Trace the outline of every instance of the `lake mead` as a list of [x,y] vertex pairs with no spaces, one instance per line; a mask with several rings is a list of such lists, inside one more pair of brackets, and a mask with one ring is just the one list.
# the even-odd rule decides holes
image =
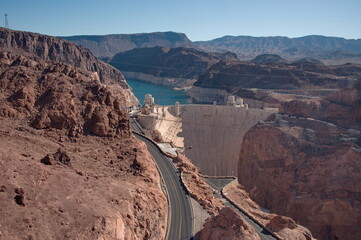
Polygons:
[[133,93],[137,97],[141,104],[143,103],[145,94],[152,94],[155,100],[155,104],[166,105],[174,105],[177,100],[181,104],[186,104],[188,99],[191,99],[187,95],[185,91],[181,90],[174,90],[172,86],[156,85],[148,82],[137,80],[131,79],[127,79],[126,81],[132,89]]

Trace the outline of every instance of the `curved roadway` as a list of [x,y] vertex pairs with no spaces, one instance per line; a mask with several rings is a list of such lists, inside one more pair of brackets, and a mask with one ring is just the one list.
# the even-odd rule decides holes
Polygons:
[[[190,239],[192,236],[192,215],[189,201],[180,181],[179,175],[177,175],[175,168],[168,158],[159,151],[155,144],[144,137],[139,135],[134,135],[139,139],[146,143],[147,147],[157,164],[160,171],[168,192],[168,196],[170,203],[171,210],[169,227],[167,239],[169,240],[186,239]],[[225,205],[233,208],[242,215],[242,216],[254,229],[258,234],[261,240],[277,240],[274,236],[261,226],[255,222],[226,199],[223,198],[220,194],[216,194],[217,197],[225,200]],[[145,133],[134,118],[130,118],[130,122],[133,132],[137,132],[145,135]]]
[[[168,193],[168,197],[170,204],[169,221],[168,225],[167,238],[168,240],[187,239],[187,240],[192,238],[192,213],[188,197],[181,184],[179,175],[177,175],[175,167],[167,157],[161,153],[155,144],[144,137],[139,135],[134,135],[139,139],[143,141],[147,146],[148,150],[151,154],[157,164],[160,171],[166,187]],[[131,126],[134,132],[138,132],[144,134],[142,128],[131,117],[130,122]]]

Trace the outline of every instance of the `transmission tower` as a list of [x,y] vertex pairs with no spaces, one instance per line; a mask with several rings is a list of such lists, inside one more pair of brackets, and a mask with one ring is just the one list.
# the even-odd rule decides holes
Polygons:
[[9,25],[7,16],[9,15],[5,14],[5,28],[9,28]]

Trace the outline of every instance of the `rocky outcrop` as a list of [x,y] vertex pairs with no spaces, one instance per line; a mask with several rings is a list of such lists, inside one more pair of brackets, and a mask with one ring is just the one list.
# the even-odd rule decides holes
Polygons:
[[343,88],[351,87],[361,79],[361,65],[351,64],[329,67],[310,60],[304,60],[289,64],[283,63],[277,63],[278,60],[269,60],[267,56],[261,56],[261,61],[266,63],[257,63],[237,61],[230,60],[227,62],[222,61],[213,65],[203,74],[197,80],[189,91],[189,95],[195,100],[199,102],[210,102],[215,101],[219,102],[223,100],[225,96],[232,95],[263,102],[269,105],[277,105],[285,101],[289,101],[295,99],[310,99],[310,96],[324,97],[330,94],[330,92]]
[[94,55],[100,58],[108,57],[112,57],[116,54],[120,52],[127,51],[136,48],[146,48],[158,46],[165,47],[195,47],[195,45],[188,39],[186,35],[182,33],[170,32],[156,32],[152,33],[126,34],[115,34],[107,35],[91,36],[93,35],[85,36],[80,36],[60,37],[71,42],[89,49],[94,53]]
[[[126,112],[126,107],[129,103],[126,96],[127,86],[118,84],[110,75],[102,80],[92,69],[84,69],[92,60],[87,61],[87,55],[82,55],[82,49],[64,41],[42,35],[5,30],[1,32],[2,50],[0,54],[0,143],[0,168],[2,172],[0,176],[0,239],[163,239],[166,233],[167,211],[167,200],[160,186],[160,177],[155,164],[147,150],[146,145],[132,137]],[[60,61],[64,58],[55,46],[69,48],[75,55],[66,52],[74,61],[78,57],[77,67]],[[50,56],[55,61],[43,60]],[[40,54],[32,54],[39,48]],[[41,52],[49,47],[47,54]],[[114,73],[121,75],[119,71],[114,69]],[[94,61],[94,68],[98,67]],[[85,65],[80,67],[82,61]]]
[[212,65],[223,59],[229,60],[232,58],[236,59],[238,58],[230,53],[222,54],[208,53],[189,48],[180,47],[178,48],[154,47],[152,48],[138,48],[128,51],[116,54],[109,62],[110,64],[118,69],[127,73],[127,78],[133,78],[154,83],[160,85],[169,85],[177,87],[188,87],[192,86],[196,79]]
[[[0,239],[80,239],[163,239],[167,228],[167,200],[160,188],[160,179],[155,165],[144,144],[133,138],[127,139],[114,139],[80,135],[75,141],[70,139],[64,134],[55,129],[43,130],[36,130],[28,126],[27,120],[0,118],[1,125],[0,136],[0,167],[2,172],[0,178]],[[55,164],[50,165],[40,161],[45,157]],[[137,159],[137,170],[133,166],[134,159]]]
[[356,84],[354,87],[346,88],[331,94],[329,96],[322,99],[295,100],[283,102],[280,107],[280,112],[287,113],[285,114],[300,116],[318,119],[330,122],[346,128],[352,128],[356,129],[361,130],[361,124],[360,126],[361,118],[361,84]]
[[250,197],[263,207],[273,212],[291,217],[296,221],[310,229],[314,236],[319,239],[334,239],[351,240],[360,235],[360,213],[361,194],[358,186],[361,182],[360,172],[361,168],[361,147],[358,140],[359,136],[358,132],[348,131],[326,123],[308,119],[303,119],[275,116],[267,122],[258,124],[246,133],[243,141],[238,168],[238,181],[245,186],[246,190],[250,193]]
[[0,50],[3,50],[25,55],[29,54],[38,56],[40,58],[46,61],[51,60],[56,62],[69,64],[80,69],[93,72],[94,78],[98,78],[102,83],[116,87],[119,85],[124,89],[123,91],[131,102],[136,102],[136,100],[125,81],[124,77],[120,71],[105,63],[97,59],[89,50],[58,38],[34,33],[16,31],[8,29],[0,28]]
[[0,67],[4,74],[1,76],[0,81],[3,96],[0,113],[4,117],[13,116],[29,118],[32,126],[38,129],[67,129],[69,136],[75,137],[79,134],[94,134],[100,136],[115,136],[130,137],[130,132],[129,124],[125,113],[126,109],[121,107],[127,105],[127,100],[122,92],[113,93],[103,84],[90,72],[81,70],[65,64],[42,61],[36,57],[26,57],[17,55],[7,52],[1,52]]
[[196,200],[203,208],[207,210],[209,214],[214,215],[218,213],[220,209],[224,208],[224,203],[220,199],[215,197],[212,190],[202,177],[200,176],[199,169],[187,158],[182,154],[178,153],[177,157],[173,158],[174,161],[180,169],[182,173],[181,174],[181,178],[190,196]]
[[323,71],[320,71],[320,66],[318,65],[314,68],[303,69],[299,63],[295,64],[258,64],[238,61],[226,62],[222,62],[215,64],[195,82],[194,86],[208,88],[222,89],[236,95],[241,88],[279,89],[291,90],[299,88],[304,89],[331,88],[337,88],[346,87],[354,83],[354,81],[360,78],[359,73],[359,66],[356,65],[354,69],[346,69],[342,66],[329,67],[325,66],[321,67]]
[[249,62],[251,62],[261,64],[287,64],[289,63],[285,58],[284,60],[281,56],[274,54],[262,54],[257,56]]
[[310,240],[314,239],[310,231],[306,228],[300,225],[296,224],[294,220],[290,218],[285,216],[281,216],[264,210],[250,198],[249,193],[245,192],[244,186],[240,185],[236,179],[232,182],[225,187],[224,187],[222,191],[224,196],[231,200],[236,206],[249,216],[281,238],[284,239]]
[[315,58],[331,64],[343,64],[347,62],[354,62],[361,63],[361,39],[355,40],[333,37],[318,36],[315,35],[296,38],[280,37],[262,37],[240,36],[226,36],[209,41],[200,41],[195,43],[198,47],[204,50],[216,52],[232,51],[236,53],[241,60],[249,60],[254,58],[258,55],[265,54],[277,54],[287,59],[294,60],[305,58]]
[[204,227],[197,235],[197,239],[202,240],[216,240],[220,239],[225,240],[234,240],[238,239],[247,240],[259,240],[260,238],[252,227],[239,215],[233,209],[229,207],[224,207],[226,208],[221,209],[219,213],[216,217],[209,218],[204,225]]

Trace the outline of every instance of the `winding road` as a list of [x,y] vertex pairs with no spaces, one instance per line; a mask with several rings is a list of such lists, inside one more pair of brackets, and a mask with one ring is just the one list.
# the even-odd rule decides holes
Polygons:
[[[135,134],[136,137],[144,142],[159,168],[167,190],[170,204],[170,221],[168,224],[168,233],[166,238],[167,240],[188,239],[192,239],[192,213],[189,200],[187,195],[180,182],[180,178],[174,166],[169,159],[169,158],[162,154],[154,143],[141,135]],[[226,206],[231,207],[241,214],[244,219],[251,225],[258,234],[261,240],[276,240],[276,238],[265,229],[250,218],[248,216],[227,200],[223,198],[219,193],[217,197],[223,199]],[[146,134],[134,118],[130,118],[130,122],[133,132],[137,133]]]
[[[192,238],[192,213],[190,203],[188,196],[182,186],[180,182],[180,178],[176,171],[174,166],[169,159],[169,158],[162,154],[156,145],[152,142],[146,138],[138,134],[135,134],[136,137],[144,142],[147,146],[148,150],[152,156],[156,163],[160,172],[166,188],[168,195],[169,202],[170,206],[168,227],[166,240],[171,240],[187,240]],[[133,118],[130,118],[130,123],[134,133],[139,133],[144,134],[143,129],[137,124]]]

